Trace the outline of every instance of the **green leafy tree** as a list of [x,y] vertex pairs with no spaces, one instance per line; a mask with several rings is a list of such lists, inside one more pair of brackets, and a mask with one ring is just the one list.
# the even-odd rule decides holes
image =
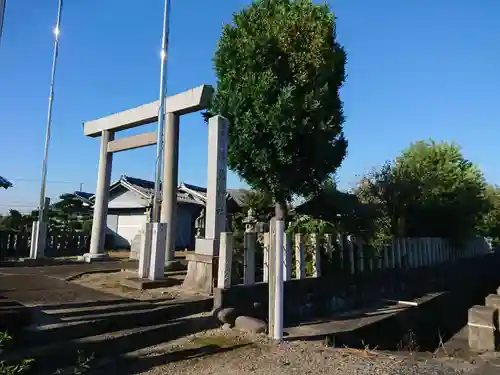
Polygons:
[[10,209],[8,215],[3,217],[0,226],[6,229],[17,230],[21,230],[25,229],[29,224],[29,222],[25,216],[19,211],[14,209]]
[[477,228],[479,233],[487,237],[492,238],[494,245],[498,246],[500,243],[500,187],[496,186],[488,185],[486,189],[485,196],[489,204],[489,209],[479,222]]
[[253,188],[271,196],[276,205],[276,216],[281,219],[285,217],[287,204],[296,196],[305,196],[319,189],[321,185],[340,165],[346,154],[347,144],[341,127],[344,121],[339,90],[344,82],[346,55],[343,48],[336,40],[336,27],[334,15],[326,5],[315,5],[309,0],[257,0],[247,8],[233,16],[233,24],[225,25],[215,53],[214,62],[217,79],[217,91],[207,116],[211,113],[224,115],[230,121],[228,159],[229,167],[236,172]]
[[362,180],[357,188],[356,193],[362,201],[377,204],[381,207],[378,232],[382,238],[403,237],[443,237],[459,242],[474,234],[484,215],[488,212],[490,205],[485,196],[486,190],[485,180],[480,170],[463,156],[459,147],[453,143],[430,141],[420,141],[413,144],[392,163],[388,163]]

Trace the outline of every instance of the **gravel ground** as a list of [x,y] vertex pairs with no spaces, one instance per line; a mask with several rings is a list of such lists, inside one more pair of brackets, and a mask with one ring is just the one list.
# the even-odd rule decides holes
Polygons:
[[184,275],[171,277],[179,280],[179,285],[163,288],[158,288],[147,290],[136,290],[125,287],[120,284],[121,280],[132,275],[132,273],[124,272],[115,272],[111,273],[96,273],[84,275],[72,281],[74,283],[82,286],[121,297],[142,300],[149,300],[169,298],[176,298],[181,297],[186,294],[183,290],[181,285]]
[[243,334],[231,330],[215,329],[160,345],[143,349],[134,353],[133,358],[122,365],[117,364],[103,371],[102,374],[108,374],[179,375],[201,374],[206,375],[300,375],[304,374],[359,375],[427,375],[482,374],[477,364],[472,364],[465,361],[448,358],[430,358],[417,360],[409,354],[390,354],[377,351],[329,348],[317,342],[287,342],[276,344],[268,341],[266,337]]

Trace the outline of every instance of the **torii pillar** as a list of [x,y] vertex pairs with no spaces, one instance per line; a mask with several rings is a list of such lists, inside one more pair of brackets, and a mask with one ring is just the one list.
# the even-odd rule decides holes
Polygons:
[[[108,194],[112,168],[112,154],[114,153],[156,144],[156,132],[145,133],[125,138],[114,139],[116,133],[120,131],[156,122],[158,119],[159,101],[147,104],[84,123],[84,136],[95,137],[101,136],[101,142],[99,168],[95,200],[92,234],[89,253],[83,255],[86,261],[98,260],[106,257],[104,245],[106,229],[107,210],[109,201]],[[175,230],[177,195],[179,126],[180,116],[206,109],[212,100],[213,88],[208,85],[203,85],[196,88],[166,98],[165,113],[166,117],[165,130],[164,174],[162,190],[163,195],[161,221],[167,224],[165,247],[160,250],[165,253],[164,258],[167,265],[174,261],[175,247]],[[141,251],[139,271],[139,276],[154,279],[160,278],[156,260],[161,258],[147,250]],[[152,220],[157,222],[159,217]]]

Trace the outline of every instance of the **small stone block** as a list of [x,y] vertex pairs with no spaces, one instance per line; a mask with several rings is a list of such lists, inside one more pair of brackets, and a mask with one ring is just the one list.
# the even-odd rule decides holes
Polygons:
[[234,326],[237,316],[236,309],[234,308],[225,308],[220,310],[217,314],[217,316],[218,320],[222,322],[222,323],[229,324],[232,326]]
[[500,309],[500,295],[495,294],[491,294],[486,297],[485,304],[486,306],[491,307],[498,309]]
[[246,316],[239,316],[235,322],[235,328],[239,329],[239,330],[251,333],[257,334],[261,333],[265,333],[267,329],[267,324],[261,320],[252,317]]
[[498,314],[498,310],[496,308],[488,306],[484,306],[476,305],[469,309],[468,314],[468,323],[471,325],[485,326],[488,327],[495,328],[495,323],[497,319]]
[[474,326],[469,324],[468,329],[468,334],[469,348],[474,351],[484,352],[488,351],[489,352],[495,351],[495,327],[478,326]]
[[500,295],[500,286],[497,290],[497,294]]
[[177,280],[167,278],[159,280],[139,279],[141,278],[125,278],[121,280],[120,284],[125,287],[131,288],[132,289],[143,290],[169,287],[178,284]]

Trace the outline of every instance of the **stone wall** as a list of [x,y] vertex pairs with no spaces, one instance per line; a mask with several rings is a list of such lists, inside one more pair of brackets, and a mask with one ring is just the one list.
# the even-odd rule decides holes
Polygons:
[[[495,289],[500,277],[495,271],[500,263],[498,254],[489,254],[484,256],[413,270],[410,274],[396,269],[388,270],[378,270],[358,275],[343,275],[289,280],[284,282],[284,322],[286,326],[330,315],[333,313],[370,305],[385,299],[411,300],[430,293],[458,292],[459,296],[463,290],[468,290],[470,295],[474,294],[474,288],[487,289],[491,286]],[[252,316],[267,321],[268,311],[268,283],[256,283],[249,285],[235,285],[225,289],[215,288],[214,293],[214,309],[235,308],[237,315]]]

